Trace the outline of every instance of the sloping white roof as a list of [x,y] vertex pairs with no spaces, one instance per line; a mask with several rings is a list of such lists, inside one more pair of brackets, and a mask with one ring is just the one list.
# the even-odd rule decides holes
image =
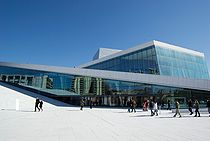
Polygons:
[[119,80],[123,81],[134,82],[152,84],[166,86],[195,89],[202,90],[210,91],[210,80],[206,79],[192,79],[173,77],[165,76],[148,74],[144,74],[125,72],[109,71],[101,70],[87,69],[75,68],[57,67],[53,66],[35,65],[23,64],[19,64],[4,62],[0,62],[0,66],[11,67],[27,69],[40,71],[53,72],[61,73],[65,74],[76,75],[94,77],[102,78],[106,79]]

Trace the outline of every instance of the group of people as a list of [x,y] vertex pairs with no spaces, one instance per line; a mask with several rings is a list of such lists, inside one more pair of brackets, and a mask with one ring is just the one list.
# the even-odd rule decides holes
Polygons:
[[34,111],[36,112],[38,108],[38,112],[41,111],[43,111],[43,107],[42,109],[43,105],[43,101],[38,98],[36,98],[35,103],[35,110]]
[[[143,111],[148,111],[148,108],[151,112],[151,116],[155,116],[154,115],[158,116],[158,104],[156,100],[155,99],[151,99],[149,100],[145,100],[143,103]],[[194,117],[200,117],[200,113],[199,108],[200,110],[200,105],[197,99],[193,102],[190,98],[188,101],[188,109],[190,113],[191,116],[193,113],[193,108],[195,108],[195,113]],[[131,98],[128,105],[130,106],[128,110],[129,113],[131,108],[132,109],[131,113],[132,111],[133,113],[133,109],[135,113],[136,111],[135,109],[137,104],[136,103],[134,99],[132,98]],[[179,108],[180,110],[180,105],[179,101],[175,101],[175,106],[176,110],[174,116],[175,118],[178,114],[179,116],[180,118],[181,116],[180,112]],[[210,116],[210,99],[208,99],[207,101],[207,105],[206,107],[208,108],[209,118]],[[171,110],[171,104],[169,99],[167,102],[168,108],[167,106],[167,110]]]
[[151,116],[154,116],[156,114],[157,117],[158,115],[158,106],[157,101],[154,100],[150,100],[149,107],[151,112]]
[[[199,113],[200,105],[197,99],[194,101],[194,104],[193,102],[190,98],[188,101],[188,109],[190,113],[191,116],[193,113],[193,108],[195,108],[195,113],[194,117],[200,117],[200,111]],[[178,101],[176,101],[175,106],[176,107],[176,111],[174,116],[175,118],[178,113],[179,117],[181,117],[180,110],[179,112],[180,105]],[[209,118],[210,116],[210,100],[207,100],[207,104],[206,107],[208,108]]]
[[148,111],[148,108],[151,112],[151,116],[155,116],[154,115],[158,116],[158,105],[156,100],[152,99],[148,100],[145,100],[143,103],[143,111]]
[[[82,111],[85,104],[85,99],[82,98],[80,101],[80,110]],[[94,104],[91,98],[89,101],[90,110],[91,109],[92,109]]]
[[[155,99],[151,99],[149,100],[145,100],[143,103],[143,111],[148,111],[148,108],[151,112],[151,116],[155,116],[154,115],[158,116],[158,104],[156,100]],[[195,117],[200,117],[200,113],[199,111],[200,105],[198,101],[199,100],[195,100],[193,104],[193,102],[190,98],[188,101],[188,109],[191,116],[193,113],[193,108],[195,108]],[[128,110],[129,114],[131,112],[136,112],[136,108],[137,104],[133,97],[127,101],[128,108],[129,106]],[[38,111],[43,111],[43,101],[38,98],[36,98],[35,103],[35,113],[38,109]],[[176,110],[174,116],[175,118],[177,114],[181,117],[180,110],[180,104],[178,100],[175,102],[175,106]],[[210,116],[210,98],[209,100],[208,98],[206,107],[208,108],[209,118]],[[81,99],[80,104],[81,107],[80,110],[83,110],[85,103],[84,99]],[[167,102],[168,108],[167,106],[167,110],[171,110],[171,104],[169,99]],[[93,103],[92,99],[91,101],[90,99],[90,109],[92,109]]]

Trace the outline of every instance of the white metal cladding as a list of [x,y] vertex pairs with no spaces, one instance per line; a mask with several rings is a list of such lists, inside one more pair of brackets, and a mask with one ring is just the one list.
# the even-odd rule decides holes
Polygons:
[[95,55],[94,54],[93,60],[95,60],[108,56],[116,53],[122,51],[122,50],[113,49],[105,48],[99,48]]
[[39,65],[19,64],[3,62],[0,62],[0,66],[10,67],[27,69],[34,70],[50,72],[54,72],[66,74],[77,75],[93,77],[97,77],[107,79],[119,80],[124,81],[135,82],[151,84],[176,87],[193,89],[210,91],[210,80],[204,79],[190,79],[174,77],[156,75],[146,74],[133,73],[123,72],[112,71],[98,70],[89,69],[71,68],[61,67],[49,66]]
[[184,48],[172,45],[158,41],[153,40],[153,41],[148,42],[134,47],[132,48],[130,48],[126,50],[121,51],[112,55],[107,56],[100,59],[100,58],[96,60],[92,61],[82,65],[81,65],[77,67],[82,68],[96,64],[100,62],[102,62],[110,59],[115,58],[119,56],[121,56],[132,52],[146,48],[153,45],[161,47],[170,49],[182,52],[193,55],[204,57],[204,54],[200,52]]

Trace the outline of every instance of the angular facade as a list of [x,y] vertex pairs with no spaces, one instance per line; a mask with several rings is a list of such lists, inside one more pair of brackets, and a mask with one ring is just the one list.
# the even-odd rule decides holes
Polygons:
[[88,105],[91,99],[95,105],[104,106],[127,106],[127,102],[131,97],[135,98],[139,107],[141,107],[144,100],[154,98],[164,107],[169,99],[172,103],[177,100],[181,102],[181,107],[187,107],[187,99],[198,99],[203,107],[204,106],[207,98],[210,98],[210,83],[209,76],[204,54],[199,52],[163,43],[157,41],[154,41],[122,51],[111,52],[110,55],[100,55],[101,57],[86,64],[82,65],[77,68],[72,68],[58,67],[38,65],[18,64],[4,62],[0,62],[0,80],[4,82],[35,91],[48,96],[54,98],[73,104],[79,104],[80,98],[85,98],[86,105]]
[[135,47],[130,49],[132,52],[128,52],[129,50],[122,51],[117,54],[117,53],[112,56],[108,56],[105,58],[99,59],[86,64],[79,67],[83,68],[96,69],[105,70],[118,71],[138,73],[151,74],[170,76],[177,77],[189,78],[202,79],[209,79],[209,75],[207,66],[205,60],[204,54],[199,52],[183,48],[156,41],[154,41],[149,43]]

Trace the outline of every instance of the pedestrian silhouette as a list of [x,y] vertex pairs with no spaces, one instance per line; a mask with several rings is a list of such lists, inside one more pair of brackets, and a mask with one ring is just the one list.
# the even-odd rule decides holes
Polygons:
[[192,109],[193,105],[192,101],[193,100],[189,99],[188,104],[188,108],[190,112],[190,115],[194,114],[193,113]]
[[132,107],[132,99],[130,98],[127,102],[128,107],[128,111],[130,114]]
[[85,100],[81,99],[80,104],[81,107],[80,110],[83,110],[84,105],[84,101]]
[[151,112],[151,116],[153,116],[155,114],[153,110],[154,108],[154,103],[152,99],[150,99],[149,106],[149,108]]
[[181,117],[180,110],[179,112],[180,105],[178,101],[177,100],[175,104],[176,110],[176,112],[174,116],[175,118],[178,113],[180,118]]
[[210,118],[210,99],[207,100],[207,105],[209,116]]
[[90,109],[92,109],[93,103],[92,99],[91,101],[90,99]]
[[167,101],[168,106],[167,110],[171,110],[170,100]]
[[42,109],[43,105],[43,101],[40,101],[39,106],[40,110],[43,111],[43,107]]
[[199,104],[198,100],[195,100],[195,105],[194,103],[195,109],[195,116],[193,117],[197,117],[197,113],[199,118],[200,116],[199,108]]
[[38,97],[37,97],[35,101],[35,112],[36,112],[38,108],[38,111],[40,111],[39,104],[40,101]]
[[131,104],[131,110],[132,108],[131,112],[134,112],[132,111],[136,112],[136,106],[137,106],[136,102],[132,97]]

